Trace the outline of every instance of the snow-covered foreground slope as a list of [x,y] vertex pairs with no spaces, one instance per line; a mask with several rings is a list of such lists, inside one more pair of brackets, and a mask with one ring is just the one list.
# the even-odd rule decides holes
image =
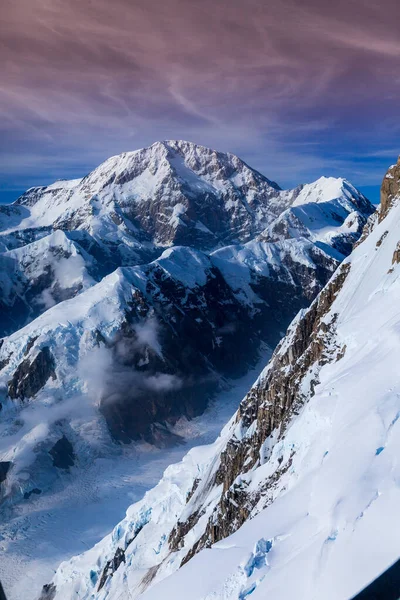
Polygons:
[[180,464],[169,467],[159,485],[128,509],[126,518],[98,546],[60,566],[51,585],[46,588],[52,598],[113,600],[128,598],[186,600],[189,588],[191,600],[219,600],[276,597],[280,598],[347,600],[400,556],[400,520],[397,513],[400,500],[400,378],[397,367],[400,350],[400,206],[394,197],[382,204],[381,220],[374,219],[371,234],[352,252],[308,310],[300,311],[269,363],[242,402],[239,409],[213,446],[192,450]]
[[127,505],[142,498],[146,491],[155,485],[168,465],[180,460],[193,445],[213,443],[223,425],[238,405],[242,397],[271,353],[269,349],[265,349],[258,363],[242,378],[226,386],[203,415],[189,421],[184,418],[177,422],[173,431],[182,438],[180,443],[170,447],[160,449],[145,443],[96,449],[98,455],[81,459],[79,476],[74,468],[70,472],[60,471],[55,485],[49,494],[32,494],[27,502],[21,503],[13,515],[0,519],[0,579],[6,590],[8,600],[36,600],[44,583],[50,580],[60,562],[90,547],[101,539],[125,513]]

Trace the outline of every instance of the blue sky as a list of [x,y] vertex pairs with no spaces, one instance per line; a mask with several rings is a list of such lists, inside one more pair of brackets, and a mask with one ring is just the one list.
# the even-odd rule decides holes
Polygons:
[[400,37],[398,33],[399,3],[395,0],[339,0],[334,3],[323,0],[222,0],[197,3],[180,0],[116,0],[112,3],[105,0],[86,1],[22,0],[17,3],[8,2],[0,32],[2,47],[0,101],[0,202],[10,202],[30,186],[49,184],[56,179],[82,177],[110,155],[136,149],[164,139],[185,139],[236,154],[285,188],[311,181],[322,175],[346,177],[377,203],[380,183],[389,165],[396,161],[399,150]]

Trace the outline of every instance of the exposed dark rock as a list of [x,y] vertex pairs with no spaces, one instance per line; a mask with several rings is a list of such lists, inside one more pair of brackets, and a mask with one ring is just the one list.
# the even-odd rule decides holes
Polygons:
[[25,500],[29,499],[32,494],[39,495],[41,494],[42,490],[38,488],[34,488],[28,492],[25,492],[24,494],[24,498]]
[[0,360],[0,371],[6,367],[9,363],[11,358],[11,355],[9,355],[9,356],[5,358]]
[[378,224],[380,211],[379,210],[375,210],[375,212],[371,214],[363,228],[361,235],[357,242],[355,243],[353,247],[354,249],[358,247],[368,236],[374,228],[377,223]]
[[3,461],[1,462],[0,463],[0,483],[4,482],[6,479],[7,474],[12,465],[12,462],[10,461]]
[[101,590],[105,584],[108,578],[113,576],[122,562],[125,562],[125,551],[118,547],[113,558],[107,562],[102,573],[97,591]]
[[55,378],[55,363],[49,347],[43,347],[32,361],[28,358],[22,361],[17,368],[8,384],[8,394],[11,399],[23,399],[33,397],[42,389],[50,377]]
[[53,466],[62,469],[67,469],[75,465],[75,456],[72,444],[65,435],[57,441],[54,445],[49,452],[53,459]]
[[38,600],[54,600],[56,593],[56,588],[55,584],[51,583],[50,584],[46,584],[43,586],[41,594]]
[[384,240],[387,236],[389,232],[386,230],[382,235],[378,241],[376,243],[376,247],[379,248],[382,244]]
[[171,550],[175,551],[183,547],[184,543],[184,539],[186,535],[195,525],[204,512],[197,510],[191,514],[189,518],[184,522],[178,521],[176,525],[170,534],[168,540],[169,546]]
[[189,502],[196,490],[201,480],[198,478],[196,478],[193,483],[191,490],[189,491],[187,495],[186,502],[187,503]]
[[398,242],[394,251],[392,259],[392,265],[395,264],[399,264],[400,262],[400,242]]
[[40,336],[32,336],[34,337],[30,338],[28,342],[25,350],[24,353],[25,356],[28,355],[33,346],[35,342],[38,338]]

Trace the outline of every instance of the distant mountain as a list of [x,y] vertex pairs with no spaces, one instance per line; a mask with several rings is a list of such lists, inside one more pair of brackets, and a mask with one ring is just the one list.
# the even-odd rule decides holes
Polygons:
[[220,600],[277,597],[281,600],[323,598],[333,600],[351,597],[399,558],[399,518],[400,387],[397,366],[400,349],[399,278],[400,160],[383,180],[381,210],[368,221],[362,241],[344,261],[308,309],[299,312],[273,356],[214,445],[193,449],[180,464],[170,466],[157,486],[128,509],[126,518],[103,541],[81,556],[62,564],[47,589],[54,599],[115,600],[122,597],[156,600],[162,597],[186,600],[189,588],[191,600]]
[[[85,263],[84,268],[94,283],[120,266],[129,266],[146,263],[158,257],[167,246],[182,245],[208,251],[234,243],[246,242],[261,234],[260,240],[275,241],[293,237],[306,237],[315,243],[314,226],[310,226],[315,214],[326,235],[335,234],[339,239],[325,241],[325,252],[334,247],[340,252],[333,257],[339,259],[348,254],[373,208],[366,198],[345,180],[323,178],[312,184],[285,191],[232,154],[220,153],[192,143],[180,141],[158,142],[147,148],[110,158],[83,179],[56,182],[50,186],[30,189],[11,205],[0,208],[0,260],[7,282],[0,292],[0,305],[7,313],[0,322],[0,335],[10,334],[39,314],[50,302],[43,303],[43,295],[51,288],[51,302],[55,303],[82,291],[88,285],[71,285],[63,283],[63,293],[57,291],[56,279],[51,266],[54,250],[53,231],[64,231],[63,245],[69,244]],[[23,247],[24,265],[21,270],[31,274],[17,274],[20,268],[9,253]],[[37,272],[37,251],[45,253],[42,268],[47,274]],[[304,223],[299,215],[305,211],[310,214]],[[305,210],[291,205],[303,206],[304,202],[311,204]],[[53,249],[50,253],[43,250],[47,243]],[[30,252],[33,266],[28,266]]]
[[348,255],[356,242],[365,223],[365,216],[371,214],[371,206],[369,200],[345,179],[322,177],[314,183],[300,186],[289,193],[292,201],[290,207],[283,211],[261,235],[260,239],[273,242],[278,240],[303,237],[312,241],[329,252],[329,248],[333,248],[344,256]]
[[36,231],[38,235],[46,228],[85,232],[104,249],[118,252],[121,265],[138,259],[158,246],[187,245],[201,249],[211,249],[223,244],[248,240],[258,233],[289,204],[281,194],[279,186],[248,166],[235,155],[220,153],[189,142],[168,141],[156,143],[145,149],[126,153],[110,158],[81,180],[59,181],[50,186],[30,189],[10,207],[2,209],[2,213],[11,212],[12,219],[3,219],[6,229],[6,244],[18,244],[22,230]]

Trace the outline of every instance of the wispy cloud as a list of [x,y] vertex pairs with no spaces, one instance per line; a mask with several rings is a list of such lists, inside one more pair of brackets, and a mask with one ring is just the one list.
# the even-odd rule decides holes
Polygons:
[[[172,0],[140,2],[136,0],[65,2],[61,0],[8,0],[1,29],[0,102],[1,186],[29,184],[32,180],[81,175],[108,155],[146,145],[158,139],[185,138],[237,153],[283,185],[310,179],[317,173],[342,169],[361,178],[376,176],[397,143],[398,102],[400,79],[396,77],[400,47],[397,24],[400,10],[397,0],[350,0],[341,4],[309,0],[300,3],[293,0],[233,0],[226,2]],[[377,171],[369,169],[372,158],[376,161]]]

